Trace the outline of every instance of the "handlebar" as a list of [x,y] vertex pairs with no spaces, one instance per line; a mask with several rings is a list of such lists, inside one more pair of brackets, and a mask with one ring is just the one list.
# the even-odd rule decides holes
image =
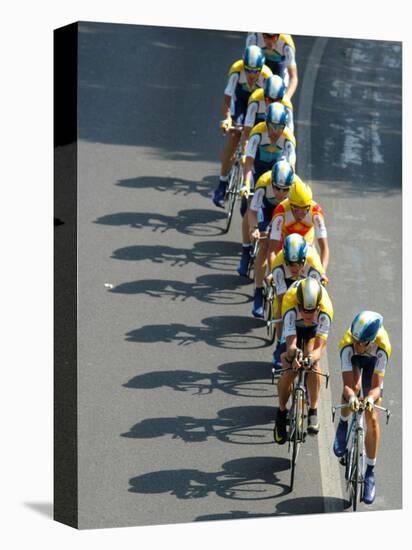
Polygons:
[[[382,407],[378,405],[374,405],[374,409],[380,410],[386,413],[386,425],[388,425],[391,414],[391,412],[389,409]],[[332,407],[332,421],[334,422],[336,411],[337,410],[345,408],[349,408],[348,405],[343,404],[339,404]],[[357,414],[355,413],[361,414],[365,411],[365,407],[363,402],[361,400],[359,403],[359,409],[356,411],[352,412],[352,414]]]

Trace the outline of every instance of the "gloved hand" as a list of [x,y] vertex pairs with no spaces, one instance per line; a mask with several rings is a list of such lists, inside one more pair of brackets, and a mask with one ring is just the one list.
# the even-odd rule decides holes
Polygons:
[[248,184],[244,184],[240,190],[239,189],[239,194],[241,198],[245,197],[247,198],[249,194],[250,190],[250,186]]
[[260,235],[260,232],[258,228],[256,228],[249,234],[251,234],[251,238],[254,239],[259,239]]
[[352,412],[354,412],[358,411],[360,405],[359,400],[356,396],[357,395],[353,395],[349,398],[348,405],[348,406]]
[[232,127],[232,120],[230,116],[228,116],[228,117],[220,122],[220,128],[226,132]]
[[364,398],[363,403],[364,409],[369,412],[372,412],[374,409],[374,401],[372,397],[370,396],[368,396]]

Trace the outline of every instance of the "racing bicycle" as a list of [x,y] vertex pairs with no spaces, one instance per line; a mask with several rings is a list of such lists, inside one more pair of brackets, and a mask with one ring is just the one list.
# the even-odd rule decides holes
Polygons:
[[[359,409],[352,413],[347,433],[345,454],[340,460],[341,464],[345,466],[345,472],[346,488],[348,496],[349,506],[352,506],[353,511],[356,511],[358,503],[363,501],[364,483],[364,477],[366,466],[365,433],[364,406],[361,401]],[[386,424],[388,424],[391,413],[390,410],[377,405],[374,408],[386,412]],[[342,404],[332,407],[332,418],[334,422],[336,410],[348,407]]]

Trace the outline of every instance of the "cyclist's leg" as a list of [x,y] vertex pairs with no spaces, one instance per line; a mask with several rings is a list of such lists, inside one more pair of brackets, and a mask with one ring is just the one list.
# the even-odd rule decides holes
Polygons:
[[[371,504],[375,498],[375,476],[374,469],[376,462],[380,438],[379,412],[375,408],[372,412],[365,411],[366,431],[365,441],[366,455],[366,467],[364,489],[364,503]],[[362,384],[363,395],[367,396],[372,387],[382,387],[379,375],[373,373],[375,366],[376,358],[369,358],[368,364],[363,367]]]
[[[338,457],[342,457],[345,453],[346,449],[346,443],[348,424],[351,412],[348,407],[343,407],[341,411],[339,422],[337,426],[333,447],[334,454]],[[355,366],[346,366],[342,368],[342,381],[343,385],[341,403],[343,405],[347,404],[344,395],[345,387],[347,387],[354,391],[357,396],[359,394],[361,387],[361,372],[359,368]]]

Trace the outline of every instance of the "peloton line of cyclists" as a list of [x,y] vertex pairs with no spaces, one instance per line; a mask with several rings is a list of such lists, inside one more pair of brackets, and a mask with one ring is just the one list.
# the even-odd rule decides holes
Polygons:
[[[241,145],[244,182],[241,192],[241,216],[242,250],[238,272],[242,277],[247,275],[253,240],[260,239],[259,253],[255,260],[255,288],[252,313],[256,318],[263,318],[263,279],[274,286],[278,311],[281,319],[276,328],[277,343],[271,361],[280,374],[278,382],[279,405],[275,421],[274,438],[279,445],[287,441],[287,404],[296,370],[308,359],[310,367],[307,378],[309,407],[307,432],[315,436],[320,429],[317,411],[320,389],[320,377],[310,371],[320,372],[320,359],[326,348],[328,335],[333,318],[333,306],[325,286],[328,282],[329,250],[324,216],[321,206],[313,200],[312,188],[296,174],[296,142],[294,131],[292,98],[297,88],[298,80],[294,41],[290,35],[271,33],[248,33],[243,58],[234,62],[230,68],[223,101],[223,120],[220,125],[227,135],[222,155],[219,183],[213,194],[213,204],[224,209],[226,189],[237,146]],[[380,314],[365,310],[357,314],[339,344],[343,387],[341,415],[333,445],[334,454],[339,458],[345,454],[348,420],[352,412],[364,406],[367,430],[365,442],[367,456],[363,500],[368,505],[375,500],[375,467],[380,435],[378,411],[373,406],[381,400],[385,372],[391,353],[391,345]],[[296,344],[305,341],[305,349],[299,350]]]

